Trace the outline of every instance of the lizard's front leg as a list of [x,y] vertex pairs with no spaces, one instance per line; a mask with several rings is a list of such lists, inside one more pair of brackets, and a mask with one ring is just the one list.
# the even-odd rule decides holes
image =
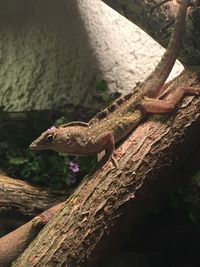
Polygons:
[[200,94],[200,87],[180,86],[182,87],[177,87],[167,98],[166,100],[156,99],[150,98],[146,98],[140,102],[142,103],[140,104],[145,111],[149,113],[164,113],[171,112],[177,105],[181,100],[186,93],[191,94],[196,94],[196,93]]
[[106,163],[106,161],[111,159],[114,166],[117,167],[118,165],[113,155],[113,154],[115,150],[115,144],[114,137],[112,133],[113,132],[108,131],[102,134],[95,140],[95,144],[99,147],[101,151],[105,150],[105,155],[103,158],[103,161],[104,159]]

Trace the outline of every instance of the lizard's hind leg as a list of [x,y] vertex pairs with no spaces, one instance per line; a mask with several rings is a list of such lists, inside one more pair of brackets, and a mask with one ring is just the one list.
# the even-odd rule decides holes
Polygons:
[[182,87],[177,87],[172,93],[163,100],[161,99],[157,99],[149,98],[145,97],[143,101],[141,103],[142,108],[147,112],[150,113],[165,113],[173,111],[175,107],[179,104],[185,94],[200,94],[200,87],[184,86],[180,86]]

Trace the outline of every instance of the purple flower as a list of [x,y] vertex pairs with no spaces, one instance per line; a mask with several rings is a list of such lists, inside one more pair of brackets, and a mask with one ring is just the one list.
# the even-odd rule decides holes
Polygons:
[[77,163],[70,161],[69,165],[69,169],[74,173],[80,172],[79,171],[79,165]]
[[48,129],[47,130],[47,131],[51,131],[57,129],[54,125],[52,126]]

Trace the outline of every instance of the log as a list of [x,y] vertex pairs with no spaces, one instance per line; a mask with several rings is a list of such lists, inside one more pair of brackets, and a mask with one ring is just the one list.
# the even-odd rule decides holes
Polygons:
[[[35,239],[13,265],[15,267],[23,266],[40,267],[52,266],[84,267],[99,266],[111,253],[115,251],[134,228],[144,217],[147,214],[153,210],[154,204],[159,202],[167,193],[171,187],[176,185],[173,174],[176,167],[187,160],[188,155],[200,144],[199,134],[200,124],[200,97],[192,96],[187,96],[178,111],[166,116],[152,116],[144,123],[140,125],[116,151],[116,158],[120,167],[114,169],[110,162],[103,167],[93,172],[85,178],[79,187],[67,201],[64,207],[39,234]],[[185,70],[171,85],[173,88],[185,84],[189,86],[196,85],[200,85],[199,79],[200,71],[200,67]]]
[[14,179],[10,177],[4,175],[0,175],[0,216],[8,217],[16,217],[17,215],[20,217],[32,218],[43,211],[57,204],[66,200],[70,193],[71,192],[62,190],[55,191],[43,188],[44,187],[35,186],[31,185],[24,181],[18,179]]

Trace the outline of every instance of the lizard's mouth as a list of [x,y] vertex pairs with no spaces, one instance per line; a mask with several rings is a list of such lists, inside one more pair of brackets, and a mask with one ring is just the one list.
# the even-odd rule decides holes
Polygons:
[[37,149],[37,147],[35,143],[33,141],[29,146],[30,149],[35,150]]
[[46,150],[51,149],[50,145],[45,143],[39,142],[38,141],[37,139],[33,141],[29,146],[30,149],[33,150]]
[[34,142],[32,142],[29,146],[30,149],[35,150],[42,150],[43,148],[43,146],[41,145],[39,145]]

